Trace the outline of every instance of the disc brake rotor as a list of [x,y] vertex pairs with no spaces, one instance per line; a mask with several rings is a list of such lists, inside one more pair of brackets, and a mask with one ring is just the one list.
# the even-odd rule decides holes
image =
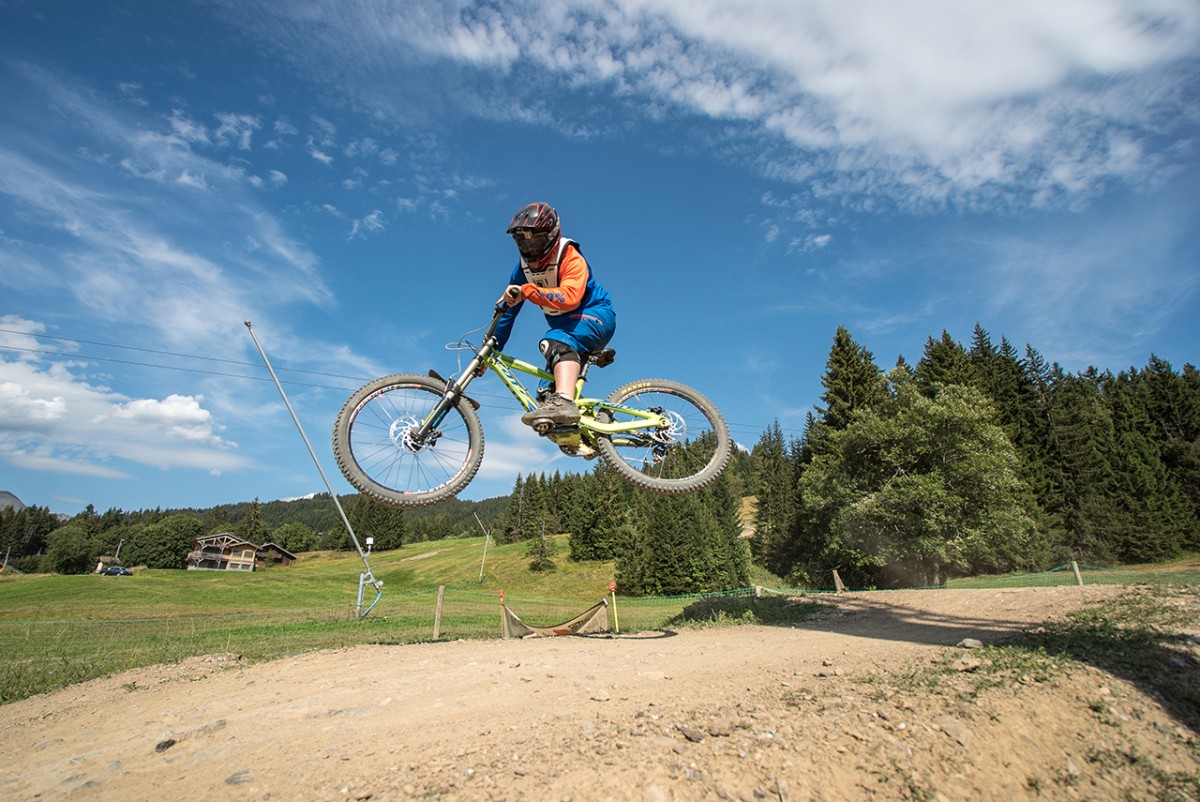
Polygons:
[[415,441],[412,437],[412,432],[420,425],[420,421],[413,415],[408,415],[395,418],[390,425],[388,436],[393,445],[398,449],[410,453],[416,453],[421,450],[422,444]]
[[686,435],[687,429],[687,424],[681,415],[675,411],[659,412],[666,418],[667,424],[651,433],[650,438],[657,443],[665,446],[681,442]]

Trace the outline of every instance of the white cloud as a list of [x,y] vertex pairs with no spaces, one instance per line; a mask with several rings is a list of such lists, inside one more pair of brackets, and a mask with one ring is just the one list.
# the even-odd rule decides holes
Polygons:
[[273,130],[276,135],[283,136],[294,136],[299,134],[299,130],[285,117],[280,117],[273,123]]
[[375,233],[386,230],[386,226],[383,222],[383,216],[381,211],[376,209],[363,218],[353,221],[352,228],[348,238],[352,239],[357,236],[365,236],[366,232]]
[[334,160],[333,157],[318,148],[311,136],[306,145],[307,152],[314,160],[318,161],[327,166],[332,166]]
[[227,146],[231,145],[241,150],[250,150],[253,133],[261,126],[260,120],[252,115],[224,112],[215,114],[220,124],[213,135],[219,144]]
[[175,180],[177,184],[203,190],[209,189],[207,183],[202,175],[197,175],[186,169],[183,169]]
[[[163,399],[137,399],[119,405],[112,413],[113,418],[155,428],[168,438],[222,445],[211,413],[200,406],[204,396],[187,396],[172,394]],[[97,419],[98,424],[104,419]]]
[[87,363],[77,360],[66,362],[37,359],[11,360],[0,352],[0,403],[6,411],[0,419],[0,460],[26,470],[51,471],[119,479],[127,475],[120,463],[127,462],[167,469],[184,467],[216,472],[246,467],[250,461],[236,453],[236,445],[221,438],[219,425],[202,403],[204,397],[173,394],[161,399],[147,398],[131,399],[89,379]]
[[182,111],[176,110],[172,115],[169,122],[170,139],[181,144],[209,144],[210,140],[207,130],[202,124],[188,118]]
[[[1021,202],[1051,205],[1101,192],[1107,181],[1152,182],[1181,124],[1198,120],[1187,88],[1196,81],[1196,55],[1200,50],[1200,7],[1192,0],[1025,0],[862,0],[617,0],[605,4],[535,0],[504,8],[428,0],[383,6],[367,0],[310,3],[290,14],[263,0],[213,0],[231,20],[274,42],[313,75],[329,76],[366,110],[401,117],[418,89],[373,79],[390,64],[417,61],[458,65],[471,78],[452,85],[463,109],[486,118],[505,116],[563,128],[543,107],[549,80],[560,109],[576,89],[626,97],[652,121],[665,113],[696,115],[743,126],[741,135],[758,139],[762,171],[807,185],[814,173],[823,176],[820,193],[877,196],[910,208]],[[314,159],[334,134],[316,119],[320,133]],[[288,26],[264,22],[287,14]],[[541,76],[534,82],[513,79],[526,73]]]

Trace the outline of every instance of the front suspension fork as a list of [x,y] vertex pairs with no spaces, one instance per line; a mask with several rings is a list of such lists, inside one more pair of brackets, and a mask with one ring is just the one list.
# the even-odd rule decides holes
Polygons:
[[[458,403],[466,389],[473,380],[477,371],[494,349],[493,341],[489,340],[474,357],[463,372],[447,381],[445,391],[436,405],[416,429],[410,435],[413,444],[418,446],[424,445],[429,437],[437,431],[445,417]],[[431,371],[431,377],[442,378]]]

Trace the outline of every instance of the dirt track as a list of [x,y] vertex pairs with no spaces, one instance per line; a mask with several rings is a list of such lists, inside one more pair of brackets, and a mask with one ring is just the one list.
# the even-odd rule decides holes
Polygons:
[[125,673],[0,707],[0,799],[184,800],[590,800],[1115,799],[1195,799],[1200,782],[1179,784],[1178,777],[1200,772],[1197,733],[1132,683],[1094,668],[1063,669],[1046,682],[1018,676],[967,700],[951,687],[921,688],[910,680],[917,668],[962,657],[967,678],[972,652],[955,647],[966,637],[990,643],[1118,591],[1101,588],[902,592],[826,597],[823,611],[802,628],[735,627],[633,636],[459,642],[336,650],[248,666],[231,656],[215,656]]

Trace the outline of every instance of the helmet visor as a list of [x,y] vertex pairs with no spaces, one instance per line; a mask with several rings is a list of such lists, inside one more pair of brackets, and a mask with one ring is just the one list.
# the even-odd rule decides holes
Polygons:
[[515,229],[511,233],[521,255],[527,259],[536,259],[542,257],[550,248],[557,238],[551,232],[535,231],[528,229]]

